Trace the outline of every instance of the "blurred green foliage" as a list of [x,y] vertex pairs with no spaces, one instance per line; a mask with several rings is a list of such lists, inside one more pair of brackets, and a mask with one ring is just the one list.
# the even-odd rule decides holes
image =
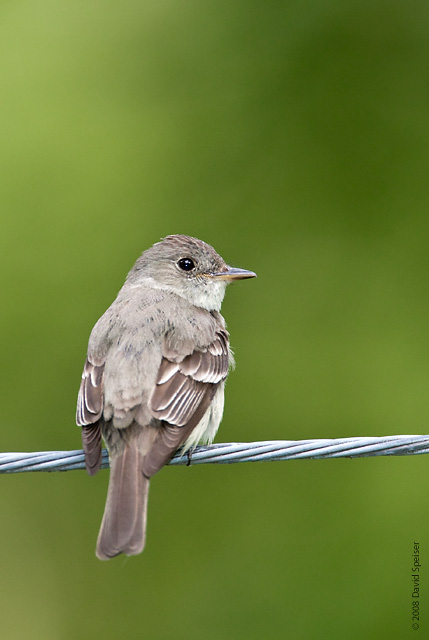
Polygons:
[[[230,264],[257,271],[259,279],[229,288],[224,307],[238,364],[228,383],[225,413],[218,442],[427,432],[429,409],[428,109],[429,5],[425,2],[311,0],[307,2],[195,2],[4,0],[0,8],[1,144],[0,162],[2,414],[1,447],[2,451],[79,449],[80,433],[74,425],[75,402],[90,329],[115,296],[127,272],[141,251],[166,234],[187,233],[211,243]],[[91,479],[82,472],[1,477],[1,625],[3,638],[45,640],[128,639],[379,638],[402,639],[411,635],[411,565],[414,539],[426,549],[429,538],[428,459],[423,456],[398,459],[343,460],[165,469],[152,481],[147,548],[141,557],[100,563],[93,553],[107,487],[107,471]]]

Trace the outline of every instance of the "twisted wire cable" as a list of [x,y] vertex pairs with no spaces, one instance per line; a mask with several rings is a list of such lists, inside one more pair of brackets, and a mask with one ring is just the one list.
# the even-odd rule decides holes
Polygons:
[[[190,456],[181,454],[180,449],[169,463],[170,465],[205,464],[221,464],[256,461],[275,461],[303,459],[346,458],[360,457],[413,455],[429,453],[429,435],[396,435],[379,437],[360,437],[290,441],[286,440],[266,441],[247,443],[225,443],[196,447]],[[0,473],[13,473],[33,471],[67,471],[85,468],[83,450],[55,451],[24,453],[0,453]],[[108,452],[103,449],[102,468],[109,468]]]

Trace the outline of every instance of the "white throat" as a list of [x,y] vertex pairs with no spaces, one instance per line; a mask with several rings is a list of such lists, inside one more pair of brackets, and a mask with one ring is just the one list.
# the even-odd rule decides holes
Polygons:
[[171,284],[158,282],[148,275],[137,283],[131,285],[134,289],[142,286],[170,292],[180,296],[195,306],[211,311],[220,311],[222,302],[225,294],[226,287],[228,283],[224,280],[214,281],[207,283],[202,280],[200,282],[196,281],[190,286],[183,290],[179,289]]

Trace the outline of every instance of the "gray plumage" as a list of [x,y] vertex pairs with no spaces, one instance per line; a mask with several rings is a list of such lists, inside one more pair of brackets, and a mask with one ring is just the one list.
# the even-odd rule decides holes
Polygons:
[[223,414],[224,384],[232,359],[225,322],[219,311],[227,284],[233,280],[254,277],[254,273],[229,267],[212,247],[197,239],[181,235],[167,237],[144,252],[134,265],[116,299],[95,325],[91,334],[77,403],[77,424],[82,427],[82,438],[87,471],[91,476],[97,472],[101,463],[101,440],[102,436],[109,452],[111,470],[105,510],[95,552],[100,559],[108,559],[122,553],[133,555],[143,551],[145,539],[147,499],[150,478],[165,465],[181,445],[186,451],[200,442],[208,443],[213,440]]

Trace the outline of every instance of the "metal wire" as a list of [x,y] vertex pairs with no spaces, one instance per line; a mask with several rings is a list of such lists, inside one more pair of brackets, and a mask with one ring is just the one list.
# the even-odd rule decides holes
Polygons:
[[[226,443],[195,447],[191,457],[191,465],[198,464],[216,463],[220,464],[256,461],[274,461],[300,459],[322,459],[326,458],[412,455],[429,453],[429,435],[396,435],[398,436],[366,437],[289,441],[265,441],[249,443]],[[64,471],[85,469],[83,450],[74,451],[56,451],[25,453],[0,453],[0,473],[13,473],[33,471]],[[188,465],[189,460],[187,455],[182,456],[180,450],[170,461],[169,465]],[[102,468],[108,468],[109,464],[107,451],[103,450]]]

